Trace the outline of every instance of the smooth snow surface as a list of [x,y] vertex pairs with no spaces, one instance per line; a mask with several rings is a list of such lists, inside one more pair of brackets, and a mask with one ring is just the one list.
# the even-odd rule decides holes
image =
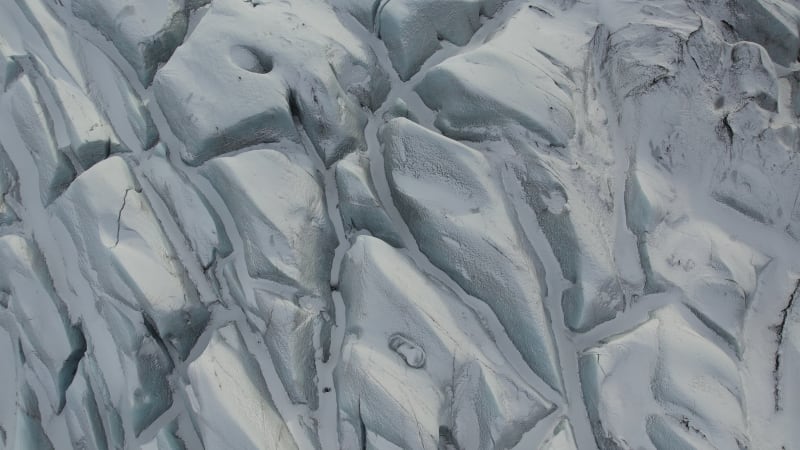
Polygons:
[[785,0],[0,0],[0,450],[78,449],[217,450],[281,449],[539,450],[616,449],[792,449],[800,447],[800,134],[800,4]]

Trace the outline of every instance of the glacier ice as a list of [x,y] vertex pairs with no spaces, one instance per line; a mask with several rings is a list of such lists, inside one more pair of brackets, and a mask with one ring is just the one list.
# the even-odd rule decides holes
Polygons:
[[295,161],[277,150],[259,149],[237,155],[218,158],[208,162],[203,168],[204,176],[212,182],[227,205],[241,237],[248,275],[256,279],[269,281],[282,285],[243,294],[240,307],[264,323],[262,329],[279,367],[278,372],[295,402],[316,404],[316,394],[313,384],[314,370],[313,327],[329,328],[330,324],[322,314],[332,314],[331,288],[329,278],[333,256],[334,229],[325,207],[324,192],[312,165],[305,155],[294,155]]
[[223,258],[231,253],[232,247],[219,217],[209,205],[207,201],[172,165],[167,158],[167,152],[165,147],[161,146],[152,152],[151,156],[144,164],[144,174],[164,201],[171,213],[189,241],[192,249],[203,268],[207,268],[213,264],[217,258]]
[[368,157],[358,153],[352,153],[338,163],[335,169],[340,211],[343,224],[347,231],[351,233],[364,230],[394,246],[398,247],[402,246],[402,239],[384,208],[375,189],[370,170]]
[[375,29],[386,44],[390,57],[401,79],[407,79],[416,72],[423,62],[439,48],[441,40],[447,40],[457,45],[463,45],[469,42],[471,35],[480,26],[480,15],[492,15],[503,0],[466,0],[444,3],[415,0],[401,0],[393,2],[382,2],[379,7]]
[[437,113],[436,126],[447,136],[462,140],[496,139],[510,128],[521,127],[533,133],[532,139],[539,138],[549,145],[564,147],[575,132],[573,106],[570,94],[574,85],[548,55],[537,50],[535,45],[536,37],[526,32],[537,18],[532,12],[514,18],[485,44],[440,63],[431,69],[416,88],[424,102]]
[[359,236],[343,260],[340,288],[348,315],[341,361],[336,371],[337,394],[342,414],[340,426],[341,437],[352,439],[354,443],[342,442],[343,447],[364,447],[365,432],[372,432],[403,448],[436,448],[444,432],[457,448],[479,449],[493,446],[506,447],[514,445],[524,433],[552,410],[552,405],[523,380],[502,356],[476,316],[454,293],[420,271],[408,257],[377,238]]
[[[494,176],[492,167],[480,153],[459,143],[440,136],[403,118],[397,118],[389,122],[380,132],[386,154],[386,169],[389,185],[398,207],[418,242],[422,252],[463,287],[469,293],[488,303],[505,327],[530,366],[554,389],[559,389],[561,384],[557,370],[558,363],[548,325],[549,319],[542,303],[547,290],[542,285],[539,265],[531,248],[526,248],[523,235]],[[441,234],[430,230],[444,230]]]
[[574,439],[572,430],[568,420],[562,419],[553,430],[552,435],[545,440],[539,450],[576,450],[577,448]]
[[797,373],[800,355],[800,8],[794,0],[154,0],[6,0],[0,8],[0,449],[467,449],[792,448],[800,441]]
[[[77,361],[82,357],[85,350],[85,339],[78,326],[72,324],[63,301],[54,293],[47,273],[42,270],[44,266],[41,253],[22,237],[15,235],[7,235],[0,238],[0,255],[4,262],[4,270],[0,278],[0,291],[4,297],[4,305],[19,324],[20,345],[30,356],[30,364],[39,377],[49,379],[47,384],[50,403],[56,410],[61,410],[65,404],[66,389],[75,373]],[[49,329],[48,333],[41,332]]]
[[354,16],[364,27],[375,32],[385,44],[392,65],[402,80],[407,80],[417,72],[422,64],[441,47],[441,41],[446,40],[457,45],[466,45],[481,23],[481,16],[492,16],[505,0],[456,0],[443,3],[423,0],[396,0],[391,2],[383,0],[334,0]]
[[[654,312],[652,318],[632,331],[612,338],[583,353],[580,358],[581,376],[589,413],[599,445],[608,448],[740,448],[749,446],[743,431],[742,394],[738,379],[738,372],[734,359],[702,334],[702,329],[693,328],[682,316],[679,310],[668,308]],[[641,413],[635,420],[621,413],[631,407]]]
[[17,127],[17,132],[25,147],[33,158],[37,167],[41,200],[47,204],[58,196],[74,178],[76,173],[75,168],[66,155],[57,146],[53,130],[46,112],[42,107],[43,102],[37,93],[29,77],[25,76],[12,86],[3,97],[3,101]]
[[[81,87],[63,80],[50,73],[36,60],[31,60],[34,69],[32,77],[38,88],[41,96],[47,95],[42,90],[51,95],[55,104],[63,118],[63,127],[68,137],[69,145],[65,150],[75,166],[84,170],[112,154],[127,151],[120,143],[116,133]],[[51,115],[59,113],[54,111],[48,111]]]
[[[601,144],[588,156],[580,148],[589,146],[581,132],[577,149],[563,149],[575,133],[575,103],[570,95],[578,89],[577,63],[571,58],[557,59],[551,55],[552,49],[540,42],[539,35],[569,39],[575,33],[571,30],[554,30],[548,26],[541,11],[523,10],[511,19],[505,27],[476,49],[450,59],[430,70],[416,89],[425,103],[436,111],[435,125],[446,135],[455,139],[505,141],[507,145],[491,142],[490,147],[500,153],[512,152],[521,156],[522,160],[498,156],[495,165],[510,167],[523,192],[521,196],[533,211],[561,266],[564,276],[575,285],[563,293],[565,321],[574,330],[585,330],[613,317],[623,307],[625,294],[620,275],[615,273],[608,227],[613,203],[609,190],[613,188],[608,172],[611,159]],[[578,99],[589,107],[596,98],[596,91]],[[526,51],[517,50],[521,42]],[[540,27],[535,34],[529,30]],[[487,118],[487,110],[494,112]]]
[[192,408],[197,419],[197,425],[205,448],[267,449],[291,449],[297,447],[283,420],[277,411],[255,360],[246,347],[238,330],[234,324],[229,324],[215,331],[203,354],[188,367],[188,376],[192,384],[190,396],[194,399]]
[[[296,2],[290,6],[279,3],[252,5],[236,0],[223,0],[212,3],[199,25],[155,78],[157,97],[172,129],[187,145],[184,159],[191,164],[197,164],[222,153],[258,143],[300,139],[292,117],[297,117],[305,125],[303,129],[327,165],[364,144],[363,128],[367,118],[360,105],[369,107],[379,102],[388,87],[386,76],[381,69],[371,48],[362,43],[355,34],[336,22],[336,17],[330,6],[317,2]],[[204,75],[188,80],[184,76],[187,71]],[[308,30],[295,36],[297,27]]]
[[[123,305],[140,311],[149,318],[164,340],[182,357],[186,356],[208,320],[208,313],[193,289],[189,285],[183,268],[175,260],[174,251],[159,225],[148,203],[125,160],[113,156],[82,174],[53,205],[53,218],[62,223],[72,238],[79,255],[79,265],[100,297],[122,301]],[[97,191],[104,192],[103,196],[93,195]]]
[[73,0],[72,11],[76,17],[85,20],[98,30],[114,44],[121,54],[131,65],[142,83],[149,85],[156,71],[157,64],[166,62],[181,43],[187,30],[188,22],[188,12],[183,1],[151,1],[143,3],[124,0],[103,1],[97,0]]
[[0,225],[8,225],[17,220],[17,216],[13,208],[8,202],[18,200],[18,175],[14,166],[5,150],[0,145]]
[[[308,295],[324,296],[330,289],[328,278],[333,252],[333,227],[324,204],[324,192],[310,160],[303,155],[297,156],[297,163],[277,150],[259,149],[237,155],[212,160],[203,169],[204,176],[211,181],[227,205],[243,241],[247,269],[250,276],[288,284]],[[272,217],[275,211],[280,211],[279,215]]]
[[111,61],[100,48],[85,40],[82,44],[82,63],[94,67],[94,73],[87,75],[86,83],[89,88],[91,97],[98,103],[101,110],[105,113],[111,126],[118,132],[120,141],[126,142],[130,147],[135,147],[137,142],[127,141],[133,133],[141,148],[150,149],[156,144],[159,138],[159,134],[151,114],[141,96],[123,74],[120,68]]

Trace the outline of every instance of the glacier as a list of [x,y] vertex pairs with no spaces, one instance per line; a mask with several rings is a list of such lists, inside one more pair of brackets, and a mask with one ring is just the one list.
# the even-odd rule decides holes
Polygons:
[[80,449],[215,450],[373,449],[444,450],[791,449],[800,446],[800,387],[794,378],[800,367],[800,3],[787,0],[0,0],[0,450]]

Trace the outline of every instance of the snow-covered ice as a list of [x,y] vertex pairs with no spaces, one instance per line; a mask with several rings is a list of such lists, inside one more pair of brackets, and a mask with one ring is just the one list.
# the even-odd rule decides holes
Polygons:
[[0,0],[0,449],[443,449],[793,449],[800,443],[800,389],[795,381],[800,360],[800,4],[790,0]]

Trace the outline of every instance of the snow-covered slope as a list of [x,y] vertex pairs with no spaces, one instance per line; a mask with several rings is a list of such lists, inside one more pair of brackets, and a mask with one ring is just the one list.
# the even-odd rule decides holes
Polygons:
[[800,4],[786,0],[0,0],[0,449],[363,449],[791,449],[800,446],[800,246]]

